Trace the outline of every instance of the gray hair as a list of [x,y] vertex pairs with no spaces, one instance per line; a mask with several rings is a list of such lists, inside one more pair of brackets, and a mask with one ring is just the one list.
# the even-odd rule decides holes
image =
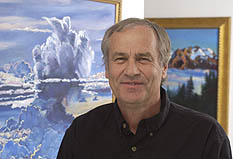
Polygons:
[[115,32],[119,32],[123,30],[124,28],[137,25],[144,25],[149,27],[153,29],[158,38],[158,48],[160,55],[159,59],[161,63],[162,66],[164,66],[168,64],[170,57],[170,51],[171,43],[167,33],[164,28],[163,28],[157,24],[153,23],[150,21],[146,19],[133,18],[129,18],[121,21],[110,27],[105,33],[104,37],[102,41],[101,48],[103,55],[104,65],[108,64],[108,60],[109,56],[108,57],[109,47],[109,43],[111,35]]

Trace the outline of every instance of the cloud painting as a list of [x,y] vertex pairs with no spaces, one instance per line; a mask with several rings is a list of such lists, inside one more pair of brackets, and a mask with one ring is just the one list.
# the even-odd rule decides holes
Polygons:
[[0,1],[0,106],[0,158],[42,158],[51,159],[55,158],[61,141],[65,131],[75,117],[101,104],[110,102],[112,97],[108,82],[104,77],[104,70],[100,45],[105,30],[115,22],[115,5],[111,4],[84,0],[54,0],[50,1],[18,0]]

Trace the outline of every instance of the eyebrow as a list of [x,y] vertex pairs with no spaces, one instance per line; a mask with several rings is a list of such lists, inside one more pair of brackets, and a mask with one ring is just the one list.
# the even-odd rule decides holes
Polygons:
[[143,53],[138,53],[137,52],[136,57],[151,57],[152,59],[152,56],[150,52],[147,52]]
[[[150,52],[147,52],[143,53],[136,53],[135,57],[137,58],[140,57],[146,57],[153,58]],[[127,53],[119,52],[115,52],[113,56],[112,55],[112,59],[113,59],[118,56],[120,56],[123,57],[121,56],[128,57],[128,54]]]
[[115,52],[113,56],[112,55],[112,59],[113,59],[118,56],[129,56],[125,53],[121,52]]

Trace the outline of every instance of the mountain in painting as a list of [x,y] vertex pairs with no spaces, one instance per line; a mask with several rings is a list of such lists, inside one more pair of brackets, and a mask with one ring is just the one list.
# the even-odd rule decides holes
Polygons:
[[189,47],[181,49],[179,48],[175,50],[172,54],[171,61],[170,59],[169,66],[170,68],[174,68],[183,70],[186,69],[212,69],[217,70],[217,54],[210,48],[202,48],[199,46],[195,46],[193,47]]

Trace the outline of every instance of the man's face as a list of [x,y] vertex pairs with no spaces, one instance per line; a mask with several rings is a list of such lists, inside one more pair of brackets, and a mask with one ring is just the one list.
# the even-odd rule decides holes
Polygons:
[[116,32],[111,36],[109,48],[109,57],[105,75],[109,80],[110,85],[114,94],[120,103],[131,104],[150,104],[154,102],[160,98],[160,86],[162,78],[166,78],[167,67],[161,67],[159,60],[159,53],[157,47],[157,38],[155,34],[152,29],[146,26],[132,26],[122,30],[121,32]]

